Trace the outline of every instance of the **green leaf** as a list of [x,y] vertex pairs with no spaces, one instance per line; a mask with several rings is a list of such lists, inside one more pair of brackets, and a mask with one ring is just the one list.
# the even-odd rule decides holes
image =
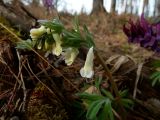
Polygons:
[[154,72],[150,77],[150,79],[160,78],[160,72],[158,71],[156,72]]
[[104,108],[107,115],[108,115],[109,119],[110,120],[114,120],[114,118],[112,110],[111,102],[108,98],[107,100],[106,98]]
[[99,113],[98,118],[98,120],[114,120],[114,116],[112,110],[111,102],[108,98],[103,101],[105,101],[103,107]]
[[84,42],[79,32],[78,31],[74,31],[74,30],[70,32],[65,30],[62,32],[64,33],[63,36],[63,44],[61,44],[65,47],[76,47],[76,48],[80,47],[83,42]]
[[122,103],[125,108],[129,108],[134,105],[134,103],[131,99],[123,98],[121,100]]
[[100,90],[100,86],[102,79],[103,78],[99,77],[97,79],[96,77],[95,83],[95,87],[99,90]]
[[102,88],[101,90],[103,94],[107,96],[109,99],[114,100],[114,98],[112,94],[108,91],[106,91],[106,90]]
[[152,86],[156,86],[155,85],[160,83],[160,77],[156,77],[158,78],[154,78],[152,82]]
[[103,103],[105,102],[101,100],[96,100],[98,101],[92,102],[92,103],[89,107],[87,111],[87,112],[86,116],[88,120],[93,120],[93,119],[97,120],[97,115],[100,110],[100,108],[101,108]]
[[46,27],[51,29],[52,31],[53,29],[53,32],[60,34],[64,28],[63,24],[57,19],[55,19],[52,21],[41,22],[42,25]]
[[81,99],[86,99],[90,101],[94,101],[102,99],[104,99],[104,97],[100,95],[96,94],[90,94],[85,92],[83,93],[77,93],[77,97],[78,95],[80,98]]
[[79,25],[78,16],[75,16],[74,20],[73,24],[74,22],[74,30],[75,30],[80,33]]
[[150,77],[150,79],[154,80],[152,82],[152,86],[156,86],[155,85],[157,82],[160,83],[160,71],[156,71],[158,72],[154,72]]
[[85,120],[86,116],[86,110],[83,104],[79,101],[74,101],[71,105],[71,106],[74,110],[73,113],[76,120]]
[[94,48],[95,46],[95,44],[93,40],[94,40],[93,37],[93,36],[89,31],[86,25],[83,26],[85,37],[84,35],[85,39],[86,43],[87,43],[87,47],[89,47],[89,48],[93,46]]
[[152,66],[156,68],[160,67],[160,60],[155,60],[152,62]]
[[127,97],[128,95],[128,90],[126,89],[122,91],[119,91],[120,96],[123,98],[123,97]]
[[16,48],[18,49],[22,49],[25,50],[23,49],[30,50],[34,47],[34,45],[35,43],[29,39],[19,42],[17,42],[17,44]]

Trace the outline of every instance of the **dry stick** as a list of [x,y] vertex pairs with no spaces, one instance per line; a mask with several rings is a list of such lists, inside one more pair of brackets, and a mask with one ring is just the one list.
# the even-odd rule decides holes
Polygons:
[[44,58],[36,51],[32,48],[30,49],[37,54],[40,58],[46,62],[49,66],[55,70],[56,70],[57,73],[61,75],[64,79],[65,80],[75,89],[79,92],[80,90],[69,80],[58,70],[53,66]]
[[[80,91],[76,86],[72,84],[73,83],[69,81],[71,80],[69,80],[58,70],[53,66],[44,58],[35,50],[30,46],[27,46],[36,54],[43,60],[52,68],[55,70],[56,70],[56,72],[60,74],[64,79],[64,81],[65,79],[67,83],[68,82],[73,88],[79,92]],[[14,33],[6,27],[6,26],[1,23],[0,24],[3,28],[4,28],[16,38],[19,42],[24,41],[20,38]]]
[[27,92],[25,84],[22,73],[22,64],[20,55],[17,49],[17,54],[19,62],[19,73],[22,84],[23,94],[24,94],[22,108],[23,113],[25,110],[26,100],[27,96]]
[[109,69],[106,65],[104,61],[100,55],[99,54],[96,48],[95,50],[95,54],[98,59],[100,63],[103,67],[106,72],[106,73],[108,77],[112,87],[117,99],[118,105],[119,103],[120,109],[121,109],[123,114],[122,115],[122,119],[125,120],[126,120],[126,115],[125,114],[126,112],[120,100],[121,98],[119,94],[118,88],[115,82],[112,77],[112,75]]
[[16,75],[7,64],[6,62],[5,64],[9,70],[10,72],[17,81],[19,84],[20,86],[21,84],[21,80],[19,80],[19,79]]
[[[50,67],[45,68],[45,70],[43,70],[35,74],[37,76],[42,75],[40,74],[44,73],[44,71],[46,71],[50,69],[52,67],[48,66]],[[34,78],[34,76],[30,74],[30,73],[26,67],[25,65],[24,67],[30,75],[30,77],[26,80],[32,80],[30,79]]]
[[[64,97],[61,92],[58,92],[58,88],[55,83],[51,78],[50,76],[49,78],[49,76],[42,63],[42,67],[44,67],[42,69],[44,70],[42,70],[44,74],[45,74],[49,81],[50,79],[51,82],[53,83],[51,83],[53,87],[52,88],[55,92],[56,97],[60,99],[64,104],[65,102],[65,101]],[[41,69],[41,68],[40,67],[40,69]]]
[[99,54],[97,50],[95,50],[95,54],[98,59],[106,72],[107,75],[113,88],[114,92],[116,96],[116,97],[120,97],[119,94],[118,88],[112,77],[112,75],[110,71],[106,65],[104,61],[100,55]]
[[[30,71],[39,82],[45,87],[49,90],[49,92],[56,96],[56,94],[44,83],[35,75],[30,66],[28,62],[27,63],[28,67]],[[56,99],[60,102],[62,101],[58,98]]]
[[0,96],[0,100],[1,99],[6,96],[11,92],[12,92],[13,89],[7,89],[9,90],[5,90],[4,92],[1,92]]
[[2,82],[12,86],[14,86],[14,84],[5,80],[0,80],[0,82]]

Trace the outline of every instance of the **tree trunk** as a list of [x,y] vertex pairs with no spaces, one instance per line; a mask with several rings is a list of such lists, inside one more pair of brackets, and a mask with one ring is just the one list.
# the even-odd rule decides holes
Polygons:
[[157,13],[157,0],[155,0],[154,10],[153,13],[154,18],[155,17]]
[[133,7],[132,0],[130,0],[130,13],[133,14]]
[[144,0],[143,4],[142,13],[146,15],[148,15],[149,10],[148,9],[148,5],[149,1],[148,0]]
[[156,5],[157,3],[157,16],[160,16],[160,1],[158,0],[157,1]]
[[103,5],[103,0],[93,0],[93,8],[91,14],[102,12],[106,12],[106,11]]
[[128,4],[127,0],[125,2],[125,8],[124,13],[127,13]]
[[112,0],[111,5],[111,10],[112,14],[114,12],[116,12],[116,0]]

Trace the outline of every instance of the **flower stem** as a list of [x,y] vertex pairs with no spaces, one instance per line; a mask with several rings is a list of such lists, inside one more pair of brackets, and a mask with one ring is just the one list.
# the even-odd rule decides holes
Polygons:
[[125,116],[126,112],[121,102],[121,97],[120,97],[117,85],[113,79],[112,75],[109,69],[106,65],[102,57],[100,56],[98,51],[97,50],[96,48],[95,50],[95,54],[100,63],[103,67],[106,72],[106,74],[108,77],[110,82],[115,95],[117,100],[118,105],[119,103],[120,110],[121,110],[123,114],[122,115],[122,119],[125,120],[126,120],[126,114]]

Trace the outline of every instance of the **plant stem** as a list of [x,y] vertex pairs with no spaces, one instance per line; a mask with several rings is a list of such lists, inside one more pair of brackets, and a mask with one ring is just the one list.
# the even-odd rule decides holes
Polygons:
[[97,50],[95,50],[95,54],[98,59],[100,63],[103,67],[106,72],[106,73],[113,88],[114,92],[116,96],[117,97],[121,97],[119,95],[118,88],[116,84],[113,79],[112,75],[109,69],[105,64],[104,60],[102,58],[99,54]]
[[117,99],[118,105],[119,103],[120,110],[121,110],[123,114],[122,115],[122,119],[125,120],[126,120],[126,114],[125,116],[126,112],[121,102],[121,98],[119,94],[118,88],[114,80],[113,79],[112,75],[109,69],[106,65],[103,59],[99,54],[96,48],[95,50],[95,54],[100,63],[103,67],[106,72],[106,74],[108,77],[110,82],[115,95]]

